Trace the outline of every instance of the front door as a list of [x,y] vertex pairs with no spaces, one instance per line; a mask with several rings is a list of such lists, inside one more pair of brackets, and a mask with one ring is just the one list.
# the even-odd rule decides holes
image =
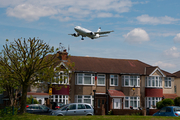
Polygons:
[[106,106],[105,102],[106,104],[106,98],[98,98],[96,99],[96,103],[95,114],[98,115],[105,115],[105,110]]
[[121,109],[121,99],[119,98],[114,98],[113,101],[113,108],[116,109]]

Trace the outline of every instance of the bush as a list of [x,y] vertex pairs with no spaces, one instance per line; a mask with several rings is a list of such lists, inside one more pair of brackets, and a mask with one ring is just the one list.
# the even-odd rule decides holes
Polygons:
[[33,100],[33,104],[39,104],[39,103],[36,99],[31,96],[28,98],[27,97],[26,104],[32,104],[32,98]]
[[160,101],[156,103],[156,104],[157,109],[160,109],[166,106],[173,106],[174,105],[174,101],[171,99],[165,99],[162,101]]
[[162,109],[160,108],[164,107],[162,103],[162,101],[160,101],[156,103],[157,110],[158,109]]
[[180,106],[180,97],[176,97],[174,100],[174,105],[176,106]]
[[[10,107],[5,107],[4,109],[0,109],[0,116],[5,117],[3,116],[9,115],[7,116],[12,115],[13,115],[13,109],[10,105]],[[18,112],[18,108],[14,107],[14,114],[15,116]]]
[[108,110],[108,115],[113,115],[113,113],[111,109],[109,112]]

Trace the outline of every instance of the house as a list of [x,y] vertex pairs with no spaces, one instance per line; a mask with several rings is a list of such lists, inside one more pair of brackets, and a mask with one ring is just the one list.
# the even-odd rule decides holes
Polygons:
[[178,71],[173,74],[176,76],[175,79],[174,91],[177,95],[178,96],[180,97],[180,71]]
[[[52,90],[52,95],[48,96],[48,87],[42,88],[40,90],[31,88],[28,94],[33,96],[43,104],[49,99],[52,101],[68,103],[78,102],[79,103],[89,103],[94,106],[95,110],[95,114],[107,114],[108,111],[112,109],[127,109],[134,108],[132,109],[147,108],[153,109],[156,107],[156,103],[160,101],[164,98],[168,98],[173,97],[172,100],[177,96],[174,92],[175,79],[175,75],[167,72],[161,69],[157,66],[152,66],[142,62],[138,60],[122,59],[116,59],[104,58],[92,57],[70,56],[70,61],[75,63],[74,69],[70,72],[71,76],[67,75],[64,80],[60,83],[51,83],[55,86],[62,87],[58,90],[53,87]],[[64,51],[65,54],[57,53],[61,59],[57,65],[61,66],[66,68],[66,63],[67,53],[68,52]],[[62,70],[62,72],[58,73],[64,75]]]

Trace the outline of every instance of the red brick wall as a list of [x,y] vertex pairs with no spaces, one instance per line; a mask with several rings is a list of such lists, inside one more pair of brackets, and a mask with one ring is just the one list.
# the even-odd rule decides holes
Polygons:
[[112,109],[113,115],[128,115],[140,113],[142,116],[144,114],[143,110],[137,110],[123,109]]
[[163,97],[163,89],[161,88],[145,88],[145,97]]

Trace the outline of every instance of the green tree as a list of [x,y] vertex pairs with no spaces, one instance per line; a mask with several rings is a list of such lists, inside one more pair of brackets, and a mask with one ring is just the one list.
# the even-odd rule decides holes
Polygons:
[[180,106],[180,97],[176,97],[174,100],[174,105],[176,106]]
[[29,96],[31,97],[27,97],[26,104],[32,104],[32,98],[34,100],[33,103],[35,104],[39,104],[39,102],[34,98],[32,97],[34,96]]
[[[5,81],[4,85],[9,85],[12,87],[18,86],[19,87],[15,89],[21,90],[22,92],[20,107],[20,114],[25,113],[27,94],[27,89],[30,85],[37,86],[39,85],[38,81],[50,82],[53,80],[54,76],[60,76],[59,74],[55,74],[54,67],[57,66],[57,62],[60,60],[57,56],[57,51],[60,49],[55,49],[44,42],[42,40],[33,38],[33,39],[29,38],[26,42],[25,38],[23,41],[22,39],[14,40],[14,42],[7,42],[4,46],[3,44],[4,51],[3,49],[0,58],[0,66],[1,78],[4,82]],[[67,66],[66,70],[64,69],[63,68],[64,72],[69,72],[73,66],[70,62]],[[63,69],[61,67],[57,67],[55,71],[59,71]],[[60,81],[61,79],[56,80],[56,82]],[[10,82],[14,84],[11,86]]]
[[156,105],[157,109],[160,109],[166,106],[170,106],[174,105],[174,101],[171,99],[164,99],[164,100],[157,102]]

